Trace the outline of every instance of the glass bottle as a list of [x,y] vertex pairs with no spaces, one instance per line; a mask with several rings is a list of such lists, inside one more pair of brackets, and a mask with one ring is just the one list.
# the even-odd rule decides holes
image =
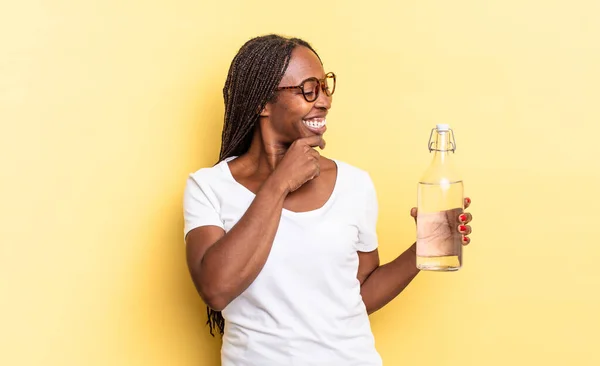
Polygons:
[[429,151],[434,153],[431,163],[418,183],[417,239],[416,244],[417,266],[420,270],[443,271],[456,271],[462,267],[462,234],[458,231],[459,221],[459,216],[464,210],[464,192],[463,181],[456,171],[452,159],[456,147],[453,130],[446,124],[439,124],[431,131],[428,145]]

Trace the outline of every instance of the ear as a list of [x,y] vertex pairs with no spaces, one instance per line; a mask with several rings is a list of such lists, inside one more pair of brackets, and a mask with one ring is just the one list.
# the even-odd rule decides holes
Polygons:
[[270,116],[270,114],[271,104],[269,103],[268,102],[259,114],[260,117],[266,117]]

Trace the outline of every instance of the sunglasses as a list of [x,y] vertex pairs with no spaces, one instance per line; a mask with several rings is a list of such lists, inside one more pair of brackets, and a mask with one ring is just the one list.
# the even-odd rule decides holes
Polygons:
[[277,91],[281,90],[300,89],[304,98],[308,102],[314,102],[318,97],[321,89],[328,96],[333,95],[336,85],[336,75],[332,72],[328,72],[323,79],[319,79],[315,77],[311,77],[304,80],[300,85],[294,86],[279,87],[276,89]]

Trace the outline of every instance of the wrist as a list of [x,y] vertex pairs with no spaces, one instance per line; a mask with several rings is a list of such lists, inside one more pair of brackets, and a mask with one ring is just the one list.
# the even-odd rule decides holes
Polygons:
[[416,242],[412,244],[409,248],[410,251],[416,255]]
[[265,182],[263,188],[267,191],[280,197],[286,197],[290,192],[289,184],[286,182],[282,182],[271,175]]

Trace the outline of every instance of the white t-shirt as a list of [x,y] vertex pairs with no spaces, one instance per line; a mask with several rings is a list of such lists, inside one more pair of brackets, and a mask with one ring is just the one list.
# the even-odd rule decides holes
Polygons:
[[[262,271],[249,287],[222,310],[225,324],[221,354],[223,366],[378,366],[383,363],[375,347],[367,312],[360,293],[360,284],[357,279],[358,261],[357,251],[370,252],[378,247],[376,228],[378,207],[375,189],[368,172],[334,159],[338,169],[335,186],[329,200],[319,209],[300,213],[283,209],[279,226],[270,253]],[[205,225],[214,225],[222,228],[227,232],[238,222],[256,196],[233,178],[228,163],[233,157],[219,163],[213,167],[201,169],[189,175],[184,196],[185,235],[194,228]]]

